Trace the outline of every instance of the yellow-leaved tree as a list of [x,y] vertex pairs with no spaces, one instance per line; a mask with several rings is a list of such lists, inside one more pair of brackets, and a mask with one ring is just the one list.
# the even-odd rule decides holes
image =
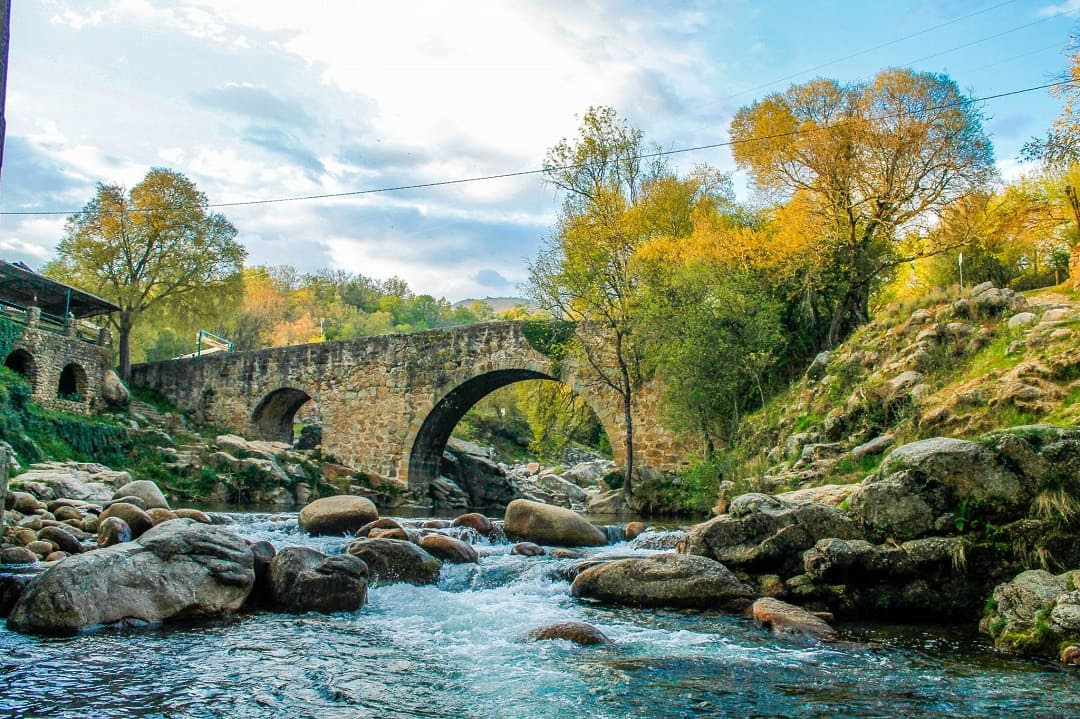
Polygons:
[[189,316],[199,312],[210,316],[239,296],[245,249],[236,240],[237,229],[220,213],[210,212],[206,196],[184,174],[164,168],[154,168],[128,192],[119,185],[99,184],[95,195],[80,212],[67,218],[64,235],[57,247],[58,258],[42,269],[45,274],[79,286],[115,303],[121,309],[110,318],[119,335],[119,371],[125,380],[130,378],[132,331],[148,311],[162,311]]
[[823,234],[815,239],[813,251],[828,257],[832,268],[831,315],[825,344],[836,345],[868,317],[869,297],[877,282],[896,265],[943,248],[920,247],[915,255],[900,250],[904,231],[961,198],[984,187],[995,176],[991,143],[983,131],[980,112],[946,75],[889,68],[867,82],[841,83],[831,80],[815,80],[769,96],[739,110],[729,129],[737,164],[748,171],[759,190],[783,203],[797,198],[813,213]]

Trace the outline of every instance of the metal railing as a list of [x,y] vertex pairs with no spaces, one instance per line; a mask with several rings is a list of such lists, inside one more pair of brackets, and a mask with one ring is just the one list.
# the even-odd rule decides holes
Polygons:
[[36,307],[25,307],[0,298],[0,315],[17,324],[21,324],[29,329],[35,329],[80,340],[88,343],[106,345],[111,343],[111,335],[108,329],[83,319],[77,319],[70,313],[67,318],[47,313]]

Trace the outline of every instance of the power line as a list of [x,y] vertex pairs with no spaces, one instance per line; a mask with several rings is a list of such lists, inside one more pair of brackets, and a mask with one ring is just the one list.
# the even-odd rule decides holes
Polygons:
[[[418,189],[425,189],[494,180],[537,175],[556,170],[571,170],[586,167],[591,163],[575,164],[455,179],[341,192],[207,204],[207,208],[221,208],[262,205],[360,196]],[[861,122],[899,118],[912,113],[896,112],[863,119],[847,120],[815,128],[799,129],[773,134],[641,154],[627,159],[641,160],[739,145],[825,131]],[[966,98],[952,102],[924,108],[921,112],[931,112],[1009,97],[1071,84],[1073,80],[1064,80],[975,98]],[[69,216],[83,214],[83,210],[71,211],[2,211],[0,216]],[[132,208],[128,212],[149,212],[161,208]]]
[[[913,33],[888,41],[860,51],[813,66],[766,83],[742,90],[729,96],[728,99],[736,97],[769,87],[836,64],[859,57],[943,28],[984,13],[992,11],[1015,2],[1017,0],[1006,0],[998,4],[988,7]],[[943,52],[949,52],[959,48],[954,48]]]

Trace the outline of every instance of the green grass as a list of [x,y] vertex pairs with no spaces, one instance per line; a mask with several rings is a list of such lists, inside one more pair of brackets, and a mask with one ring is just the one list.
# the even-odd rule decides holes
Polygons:
[[857,460],[849,455],[845,456],[837,462],[832,471],[838,475],[857,475],[856,481],[877,470],[883,460],[885,453],[874,455],[865,455]]
[[163,413],[169,413],[178,411],[172,401],[156,389],[150,388],[133,387],[129,389],[133,398],[151,406],[156,410]]

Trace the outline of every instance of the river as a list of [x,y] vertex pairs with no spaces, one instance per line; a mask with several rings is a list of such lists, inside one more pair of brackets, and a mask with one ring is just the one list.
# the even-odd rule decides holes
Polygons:
[[[0,716],[29,717],[308,717],[324,719],[371,717],[505,718],[784,717],[1073,717],[1080,704],[1080,684],[1076,670],[1001,655],[971,630],[839,623],[845,642],[827,645],[775,638],[743,618],[713,612],[639,610],[588,605],[571,598],[568,584],[551,574],[562,560],[509,555],[509,544],[480,542],[478,565],[444,565],[438,586],[389,585],[371,588],[368,604],[357,613],[288,615],[254,612],[225,620],[100,632],[62,639],[31,638],[0,629]],[[229,514],[233,529],[248,538],[341,552],[343,538],[309,538],[297,531],[295,514]],[[607,647],[580,647],[561,641],[525,642],[522,635],[536,626],[564,620],[589,621],[615,642]],[[640,552],[641,539],[594,550],[594,554]]]

